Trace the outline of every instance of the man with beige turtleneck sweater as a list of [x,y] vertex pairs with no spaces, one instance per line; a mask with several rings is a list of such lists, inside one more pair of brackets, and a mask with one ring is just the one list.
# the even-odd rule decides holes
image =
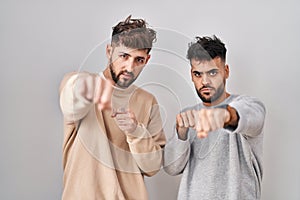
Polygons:
[[128,199],[148,199],[147,191],[144,182],[144,175],[151,176],[160,170],[162,163],[162,149],[165,144],[165,137],[162,127],[162,123],[158,105],[154,96],[148,92],[132,84],[136,79],[150,58],[151,45],[156,39],[156,32],[148,27],[144,19],[132,19],[130,15],[126,20],[119,23],[113,27],[111,43],[106,48],[106,53],[108,60],[108,64],[105,70],[98,74],[83,72],[75,72],[66,75],[61,83],[60,92],[60,104],[64,119],[63,165],[64,169],[64,186],[62,199],[67,200]]

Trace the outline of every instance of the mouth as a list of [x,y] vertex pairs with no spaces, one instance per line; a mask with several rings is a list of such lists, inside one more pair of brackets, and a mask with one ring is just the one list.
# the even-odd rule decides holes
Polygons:
[[214,89],[212,88],[205,87],[205,88],[200,89],[200,92],[205,93],[209,93]]
[[201,89],[200,88],[200,93],[204,95],[211,95],[214,90],[214,88],[206,87]]
[[208,93],[212,90],[209,88],[206,88],[199,90],[203,93]]
[[132,79],[133,77],[133,75],[129,73],[122,73],[121,75],[120,73],[120,78],[127,79]]

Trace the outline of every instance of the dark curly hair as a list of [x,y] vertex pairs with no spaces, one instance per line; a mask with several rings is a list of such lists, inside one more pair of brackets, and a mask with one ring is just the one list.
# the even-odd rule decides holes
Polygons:
[[141,19],[132,19],[130,14],[125,20],[120,22],[115,26],[114,25],[112,35],[112,39],[111,41],[112,45],[121,45],[121,44],[127,47],[135,49],[147,49],[148,54],[151,51],[153,43],[154,42],[156,41],[156,33],[157,32],[152,29],[147,27],[147,24],[145,20]]
[[188,58],[191,62],[191,59],[201,60],[200,61],[204,60],[208,61],[217,57],[220,57],[225,63],[226,59],[226,51],[227,51],[224,43],[218,38],[214,35],[212,36],[214,37],[195,37],[196,41],[189,44],[189,47],[187,53],[187,60]]

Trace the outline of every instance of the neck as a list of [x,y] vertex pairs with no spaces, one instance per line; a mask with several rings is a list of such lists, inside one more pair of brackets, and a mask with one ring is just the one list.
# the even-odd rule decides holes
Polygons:
[[230,94],[226,92],[224,92],[223,95],[222,95],[217,99],[211,102],[204,102],[203,105],[207,107],[209,107],[217,105],[223,102],[226,98],[230,96]]
[[[113,81],[110,71],[109,67],[107,67],[103,72],[104,77],[109,80]],[[115,86],[115,83],[114,84]]]

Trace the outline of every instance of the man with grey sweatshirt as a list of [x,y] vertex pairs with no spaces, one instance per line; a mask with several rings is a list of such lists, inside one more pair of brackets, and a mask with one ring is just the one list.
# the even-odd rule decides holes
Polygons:
[[171,175],[177,175],[182,173],[182,177],[179,189],[178,196],[178,200],[256,200],[260,199],[261,193],[262,173],[262,162],[263,128],[265,116],[265,108],[262,102],[256,98],[245,95],[239,95],[229,94],[226,90],[226,81],[229,76],[229,67],[226,63],[226,49],[224,43],[214,35],[213,37],[196,37],[196,42],[190,44],[187,54],[191,67],[191,76],[197,93],[202,102],[194,106],[185,109],[176,116],[176,127],[174,136],[168,141],[164,151],[164,170]]

